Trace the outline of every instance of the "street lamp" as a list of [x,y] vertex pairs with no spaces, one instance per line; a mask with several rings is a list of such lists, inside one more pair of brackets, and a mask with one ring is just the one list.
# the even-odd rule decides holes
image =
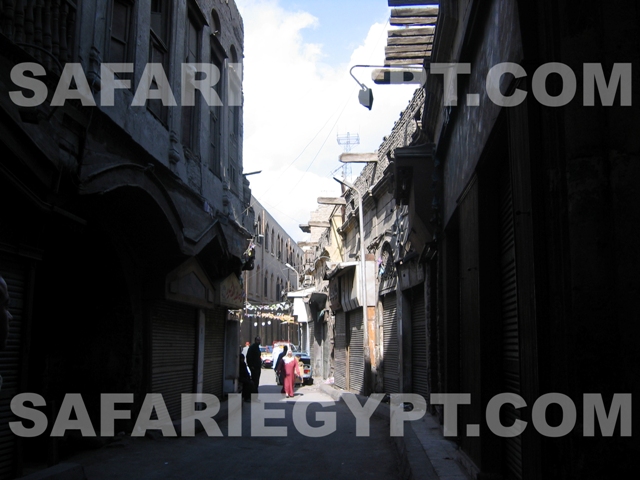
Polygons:
[[376,70],[372,76],[372,80],[377,84],[418,84],[423,85],[426,81],[426,71],[423,67],[396,65],[354,65],[349,72],[353,79],[357,82],[361,89],[358,95],[360,104],[371,110],[373,99],[372,90],[358,80],[352,72],[355,68],[377,68],[383,70]]
[[364,331],[363,336],[363,343],[368,352],[369,343],[368,338],[368,326],[367,303],[366,273],[365,270],[366,266],[365,249],[364,243],[365,239],[364,234],[363,208],[362,195],[355,187],[355,186],[343,179],[333,177],[334,180],[351,190],[357,195],[358,199],[359,228],[360,242],[360,281],[361,297],[363,316],[363,327]]
[[289,264],[287,263],[286,262],[285,266],[290,269],[293,270],[296,275],[296,290],[300,289],[299,288],[299,282],[298,273],[296,269]]

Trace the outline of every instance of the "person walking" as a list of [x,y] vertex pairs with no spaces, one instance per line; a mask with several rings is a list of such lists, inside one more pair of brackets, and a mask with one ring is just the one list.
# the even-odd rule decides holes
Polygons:
[[281,367],[283,360],[288,350],[288,346],[284,344],[283,350],[278,356],[275,365],[274,369],[278,378],[280,385],[282,386],[281,393],[285,393],[284,384],[284,371]]
[[254,387],[253,382],[246,365],[245,361],[245,357],[241,352],[239,355],[239,381],[242,386],[242,396],[244,401],[249,402],[251,401],[251,396]]
[[290,398],[294,397],[294,393],[295,377],[301,377],[300,368],[297,359],[293,355],[293,351],[288,351],[286,356],[283,357],[280,367],[284,372],[284,387],[286,398]]
[[254,392],[258,394],[258,390],[261,373],[262,365],[260,346],[261,342],[261,338],[258,336],[256,336],[253,343],[247,351],[246,358],[246,362],[251,372],[251,377],[253,381],[254,385]]

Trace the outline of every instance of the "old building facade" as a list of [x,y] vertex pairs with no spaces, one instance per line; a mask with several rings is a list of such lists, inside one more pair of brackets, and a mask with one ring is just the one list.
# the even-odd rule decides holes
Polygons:
[[[247,342],[252,343],[255,336],[261,335],[263,345],[269,345],[275,340],[288,339],[297,345],[299,341],[299,325],[292,323],[290,302],[286,305],[287,293],[296,290],[301,286],[300,269],[303,259],[303,250],[260,202],[252,195],[251,206],[255,219],[255,236],[252,243],[255,251],[254,270],[246,271],[244,276],[247,303],[249,307],[245,313],[242,323],[241,339],[243,344]],[[284,322],[278,318],[285,318]]]
[[[628,434],[638,423],[631,416],[631,400],[639,386],[635,345],[640,337],[631,300],[638,288],[633,269],[637,264],[636,236],[638,163],[637,120],[633,103],[637,100],[638,74],[630,67],[639,57],[638,7],[632,2],[616,2],[600,16],[595,3],[501,0],[432,2],[389,0],[392,25],[403,26],[389,32],[386,66],[427,69],[426,81],[378,151],[378,161],[367,166],[352,187],[345,190],[344,257],[327,275],[334,321],[335,385],[356,392],[416,392],[430,400],[431,394],[468,393],[470,403],[458,406],[458,425],[453,437],[460,446],[458,458],[472,478],[536,479],[625,477],[634,471],[633,458],[639,442]],[[526,425],[525,431],[499,436],[486,417],[490,400],[503,392],[520,401],[503,405],[498,416],[502,426]],[[377,272],[365,280],[376,285],[375,299],[359,297],[358,283],[362,240]],[[610,431],[590,427],[595,407],[584,399],[591,393],[617,421]],[[428,408],[444,422],[444,405],[434,402]],[[360,234],[358,201],[361,194],[364,236]],[[367,316],[358,309],[366,301]]]
[[[242,174],[242,83],[243,22],[233,1],[112,0],[108,1],[20,1],[4,2],[0,8],[1,26],[0,82],[1,138],[4,153],[0,171],[0,273],[8,282],[14,316],[7,350],[0,353],[0,364],[5,381],[1,393],[1,476],[17,476],[25,463],[55,462],[71,443],[65,438],[38,437],[24,440],[10,433],[7,422],[13,419],[8,402],[19,392],[33,392],[44,398],[46,415],[53,420],[67,393],[81,393],[96,430],[99,426],[100,393],[130,393],[133,420],[147,392],[161,393],[172,420],[180,419],[180,393],[209,393],[220,396],[235,390],[240,322],[228,320],[227,309],[242,307],[241,270],[255,221],[250,210],[250,186]],[[34,75],[45,84],[47,94],[29,106],[19,100],[34,94],[15,73],[24,64],[37,65]],[[207,75],[220,103],[189,88]],[[132,421],[117,421],[116,432],[131,429]],[[197,64],[214,66],[196,74]]]

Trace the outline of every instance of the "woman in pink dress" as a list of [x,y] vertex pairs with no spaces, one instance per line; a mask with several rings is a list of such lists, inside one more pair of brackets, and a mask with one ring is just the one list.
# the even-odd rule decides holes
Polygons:
[[301,376],[299,365],[297,359],[293,355],[293,353],[290,349],[280,364],[280,368],[284,374],[284,387],[286,398],[294,397],[294,392],[295,378]]

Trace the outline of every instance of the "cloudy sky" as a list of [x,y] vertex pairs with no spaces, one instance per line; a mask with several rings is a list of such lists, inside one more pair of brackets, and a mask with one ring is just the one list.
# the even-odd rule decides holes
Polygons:
[[[249,177],[253,194],[296,241],[308,238],[297,226],[308,222],[310,212],[317,207],[317,196],[339,196],[341,187],[332,178],[343,174],[338,158],[343,149],[337,142],[337,135],[359,134],[360,144],[351,148],[353,152],[375,152],[412,96],[415,86],[373,86],[370,69],[356,69],[353,74],[363,83],[373,88],[374,102],[371,112],[360,105],[357,98],[359,87],[349,74],[349,69],[356,64],[380,64],[383,60],[390,11],[386,0],[236,0],[244,21],[245,39],[244,78],[245,107],[244,112],[244,172],[263,171]],[[354,164],[351,174],[354,179],[360,169]]]

